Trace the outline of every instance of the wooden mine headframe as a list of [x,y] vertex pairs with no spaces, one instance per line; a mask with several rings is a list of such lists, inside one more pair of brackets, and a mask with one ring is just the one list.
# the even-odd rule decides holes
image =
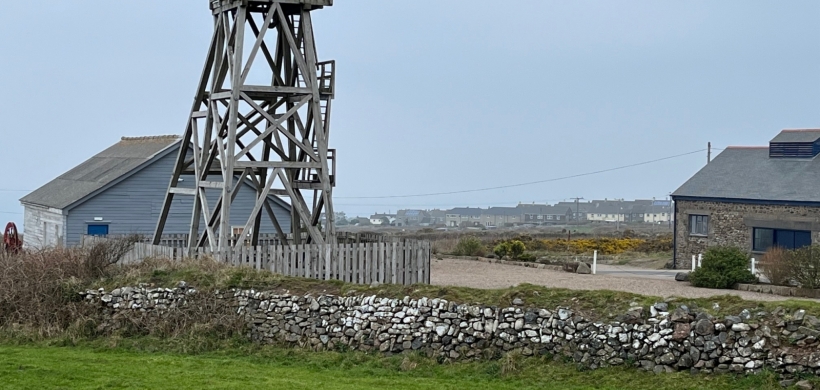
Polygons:
[[[334,61],[318,62],[310,11],[332,5],[332,0],[209,0],[214,19],[214,32],[154,236],[154,244],[159,243],[175,196],[192,196],[194,200],[188,247],[208,246],[213,249],[224,249],[241,245],[250,234],[252,246],[257,244],[263,215],[270,219],[283,243],[332,243],[335,239],[332,199],[332,189],[335,184],[335,150],[328,148],[330,108],[334,92]],[[231,205],[243,181],[256,188],[256,203],[236,240],[231,224]],[[270,196],[288,197],[291,208],[290,232],[283,231],[268,201]],[[180,186],[181,175],[194,175],[193,186]],[[320,218],[323,214],[327,217],[323,229]],[[200,229],[200,220],[204,220],[204,229]]]

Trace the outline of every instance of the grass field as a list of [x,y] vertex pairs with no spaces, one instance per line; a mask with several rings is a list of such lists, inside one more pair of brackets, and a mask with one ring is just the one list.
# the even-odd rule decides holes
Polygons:
[[610,368],[591,371],[579,371],[575,366],[542,358],[516,359],[477,363],[442,364],[418,355],[377,357],[360,353],[310,352],[269,347],[257,347],[196,355],[182,355],[169,353],[140,351],[133,346],[111,348],[98,345],[64,347],[39,345],[0,345],[0,386],[4,389],[40,389],[44,388],[83,389],[239,389],[247,388],[306,389],[517,389],[781,389],[775,377],[769,373],[751,377],[724,375],[710,376],[681,373],[655,375],[630,368]]

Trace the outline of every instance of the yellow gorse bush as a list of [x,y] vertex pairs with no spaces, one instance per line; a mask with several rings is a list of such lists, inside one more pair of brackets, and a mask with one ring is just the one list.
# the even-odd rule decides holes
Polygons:
[[568,240],[563,238],[553,239],[545,239],[533,240],[527,243],[527,248],[531,250],[543,250],[551,252],[568,252],[577,254],[586,253],[590,253],[597,249],[599,254],[605,254],[612,255],[627,252],[661,252],[671,250],[672,241],[671,236],[651,239],[633,238],[617,238],[611,237],[589,238],[584,238]]

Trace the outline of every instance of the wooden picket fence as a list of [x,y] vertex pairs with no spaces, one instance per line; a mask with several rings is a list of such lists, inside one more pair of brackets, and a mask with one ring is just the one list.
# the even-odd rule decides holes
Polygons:
[[[191,251],[186,248],[178,248],[140,243],[136,243],[133,248],[120,259],[120,263],[127,264],[141,261],[146,258],[158,257],[179,260],[190,258],[210,257],[237,266],[244,266],[259,270],[266,270],[287,276],[302,277],[326,280],[332,279],[361,284],[383,283],[409,285],[419,283],[430,284],[431,245],[428,241],[408,241],[401,242],[386,242],[327,245],[289,245],[245,246],[228,250],[213,250],[201,247]],[[91,245],[109,238],[86,236],[83,240],[83,245]]]

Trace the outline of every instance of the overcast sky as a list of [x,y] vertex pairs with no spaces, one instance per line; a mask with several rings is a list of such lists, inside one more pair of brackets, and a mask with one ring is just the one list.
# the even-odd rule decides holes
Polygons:
[[[820,1],[576,1],[336,0],[336,5],[313,13],[319,58],[337,60],[337,83],[331,123],[331,146],[339,150],[335,207],[354,215],[412,207],[493,206],[530,202],[553,202],[578,196],[586,198],[664,198],[706,163],[705,151],[627,169],[527,186],[471,193],[407,198],[358,199],[354,197],[406,195],[475,189],[564,177],[654,160],[704,149],[709,140],[717,149],[730,145],[763,145],[782,128],[820,127]],[[18,199],[125,136],[182,133],[212,31],[212,19],[205,0],[143,1],[64,1],[8,2],[0,14],[0,132],[0,220],[22,221]]]

